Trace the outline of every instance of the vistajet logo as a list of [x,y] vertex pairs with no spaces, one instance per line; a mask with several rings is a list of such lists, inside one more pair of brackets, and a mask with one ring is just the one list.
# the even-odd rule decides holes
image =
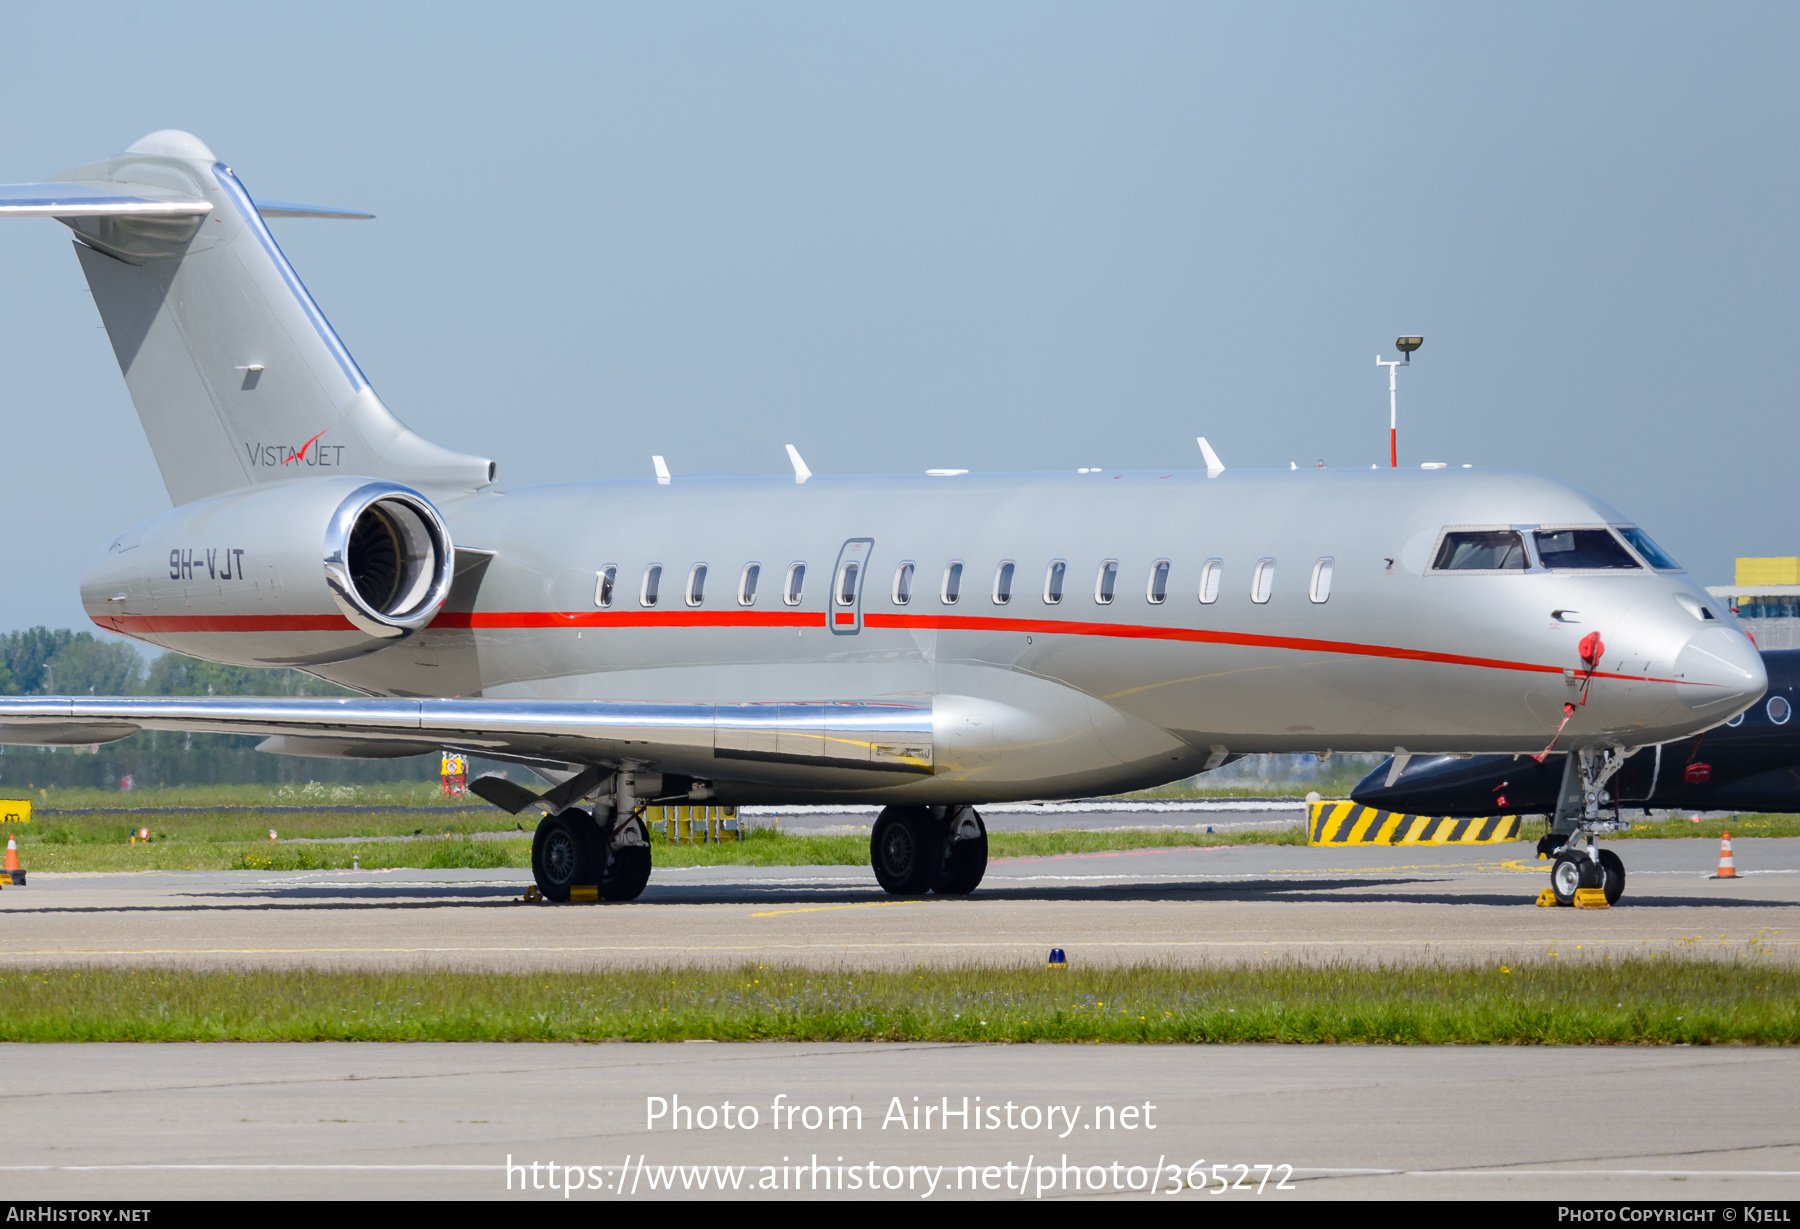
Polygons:
[[333,468],[342,466],[342,454],[347,446],[322,444],[322,436],[329,431],[329,427],[297,447],[284,444],[249,443],[245,445],[251,467],[279,467],[291,465],[301,465],[311,468]]

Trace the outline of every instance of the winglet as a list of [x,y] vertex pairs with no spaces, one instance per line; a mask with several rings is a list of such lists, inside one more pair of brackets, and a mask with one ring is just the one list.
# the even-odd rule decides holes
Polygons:
[[1207,440],[1203,437],[1197,437],[1197,442],[1206,464],[1208,478],[1215,478],[1225,470],[1225,466]]
[[671,480],[670,472],[662,455],[653,455],[652,459],[657,483],[661,485],[669,485]]
[[808,468],[794,445],[786,444],[786,451],[794,469],[796,484],[804,484],[812,475],[812,471]]

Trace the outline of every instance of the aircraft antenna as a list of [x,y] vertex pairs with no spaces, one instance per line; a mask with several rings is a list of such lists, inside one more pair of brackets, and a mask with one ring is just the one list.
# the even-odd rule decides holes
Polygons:
[[1378,353],[1375,365],[1389,367],[1390,383],[1390,464],[1392,468],[1398,468],[1397,445],[1397,367],[1410,365],[1410,355],[1422,345],[1422,336],[1403,336],[1396,339],[1396,346],[1404,356],[1402,360],[1383,361]]

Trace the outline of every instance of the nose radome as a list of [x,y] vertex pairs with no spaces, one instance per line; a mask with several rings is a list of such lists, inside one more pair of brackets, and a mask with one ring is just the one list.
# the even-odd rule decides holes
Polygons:
[[1699,630],[1691,636],[1676,658],[1677,692],[1686,705],[1697,713],[1725,715],[1747,706],[1761,696],[1767,688],[1767,675],[1760,655],[1745,635],[1731,629],[1715,627]]

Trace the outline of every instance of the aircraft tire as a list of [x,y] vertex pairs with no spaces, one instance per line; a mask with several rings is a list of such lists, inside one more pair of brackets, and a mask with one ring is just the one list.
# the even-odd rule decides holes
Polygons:
[[599,894],[603,900],[619,902],[635,900],[645,890],[652,868],[652,853],[648,846],[632,845],[613,850],[612,860],[599,884]]
[[574,885],[598,884],[600,867],[600,835],[589,813],[572,808],[541,819],[534,834],[532,850],[532,872],[539,891],[546,900],[559,903],[568,901]]
[[941,895],[963,896],[972,893],[979,885],[984,876],[988,858],[988,841],[985,826],[978,813],[969,808],[981,830],[980,836],[951,844],[938,879],[932,890]]
[[1575,890],[1600,886],[1598,868],[1584,855],[1564,854],[1557,857],[1551,870],[1551,886],[1558,904],[1562,906],[1573,906]]
[[1624,891],[1626,876],[1622,860],[1613,850],[1603,849],[1599,854],[1605,897],[1609,905],[1616,904]]
[[922,895],[930,889],[942,868],[940,831],[928,808],[921,806],[889,806],[878,816],[871,834],[871,865],[881,887],[890,894],[905,896]]

